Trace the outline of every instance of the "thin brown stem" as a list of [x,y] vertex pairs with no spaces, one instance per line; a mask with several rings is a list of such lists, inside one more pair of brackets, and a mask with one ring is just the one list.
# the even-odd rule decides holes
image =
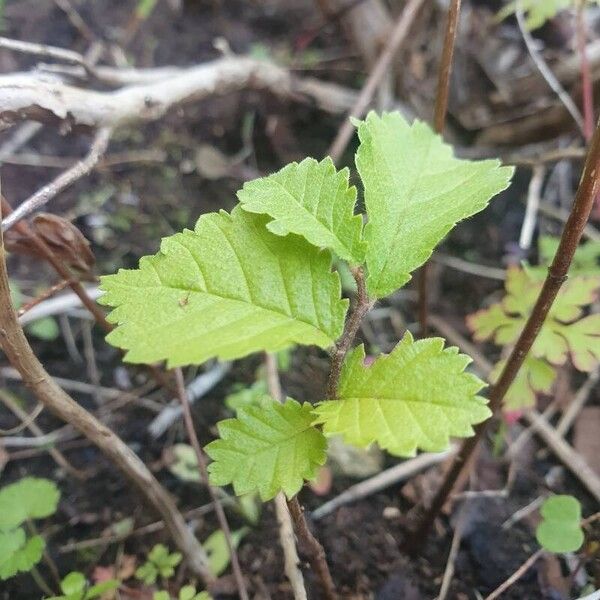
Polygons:
[[[562,234],[558,248],[534,307],[497,381],[491,388],[489,396],[489,405],[493,414],[500,412],[505,394],[514,380],[543,325],[550,309],[562,285],[567,278],[568,271],[590,214],[600,186],[600,124],[596,128],[589,150],[583,172],[570,214]],[[410,549],[414,551],[422,543],[435,519],[451,493],[458,478],[471,463],[471,458],[486,430],[489,420],[476,427],[474,436],[465,440],[434,499],[410,540]]]
[[578,51],[580,58],[581,79],[584,126],[584,136],[587,143],[591,140],[594,129],[593,87],[591,77],[590,66],[587,54],[587,28],[585,10],[585,1],[580,1],[577,10],[577,23],[576,34]]
[[42,207],[64,189],[90,172],[98,162],[107,149],[112,131],[111,127],[102,127],[97,132],[87,155],[81,160],[58,176],[52,181],[38,190],[29,198],[23,202],[9,215],[2,220],[2,230],[6,231],[21,220]]
[[[329,569],[324,548],[310,530],[302,508],[296,496],[287,500],[287,506],[293,522],[295,530],[302,548],[306,554],[312,568],[320,582],[326,600],[337,600],[338,596],[336,591],[334,582]],[[283,402],[283,395],[276,364],[273,356],[267,355],[266,363],[267,373],[267,382],[271,396],[279,402]]]
[[221,502],[214,488],[209,482],[207,463],[204,453],[201,448],[195,429],[189,401],[185,385],[183,374],[179,367],[174,370],[177,394],[182,407],[185,426],[188,437],[195,453],[201,478],[206,484],[213,502],[218,521],[226,540],[230,556],[232,568],[239,594],[240,600],[248,600],[248,595],[238,558],[236,548],[232,539],[230,527]]
[[324,595],[327,600],[337,600],[338,596],[335,587],[327,562],[325,552],[323,547],[310,530],[302,508],[296,496],[286,502],[291,515],[297,535],[312,567],[322,586]]
[[[450,78],[457,34],[461,4],[461,0],[451,0],[447,18],[446,29],[438,77],[434,117],[434,127],[436,132],[441,135],[445,127],[450,87]],[[428,329],[428,291],[429,263],[425,263],[419,275],[418,282],[418,295],[419,299],[418,314],[421,336],[426,336]]]
[[188,561],[193,572],[204,579],[208,583],[214,579],[207,566],[207,558],[203,549],[187,526],[171,497],[134,452],[111,430],[93,416],[56,384],[36,357],[28,342],[18,321],[11,300],[2,234],[0,233],[0,346],[13,366],[18,370],[24,382],[30,389],[35,397],[60,418],[71,425],[99,448],[112,463],[118,469],[135,485],[148,502],[162,517],[174,541]]
[[410,32],[411,27],[420,9],[424,3],[424,0],[410,0],[406,5],[391,33],[385,46],[378,58],[360,94],[345,120],[336,137],[329,148],[328,154],[334,162],[338,162],[345,150],[354,133],[354,127],[351,121],[351,117],[358,118],[363,116],[371,103],[373,98],[395,55]]
[[352,344],[357,333],[363,318],[368,312],[372,305],[367,292],[363,267],[357,267],[352,269],[352,273],[355,279],[357,287],[357,294],[355,303],[345,324],[343,333],[334,350],[331,361],[331,367],[327,385],[326,398],[331,400],[337,398],[338,386],[344,359]]
[[525,574],[537,561],[543,553],[544,549],[540,549],[528,558],[512,575],[495,590],[484,599],[487,600],[494,600],[497,598],[521,578],[522,578]]
[[60,291],[71,285],[71,280],[63,279],[56,284],[52,286],[39,295],[35,298],[28,302],[22,305],[19,309],[17,313],[19,317],[23,316],[27,312],[45,300],[49,298]]

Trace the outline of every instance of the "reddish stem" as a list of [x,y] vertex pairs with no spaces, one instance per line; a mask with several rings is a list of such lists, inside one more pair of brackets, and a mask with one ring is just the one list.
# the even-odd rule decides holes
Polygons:
[[[598,125],[592,138],[584,169],[569,217],[565,225],[557,251],[535,305],[510,355],[498,380],[491,388],[489,396],[489,405],[494,415],[500,411],[505,394],[513,382],[542,327],[550,309],[562,285],[567,278],[568,271],[593,207],[600,185],[600,125]],[[474,436],[465,440],[432,503],[409,541],[409,550],[414,551],[420,546],[437,516],[449,497],[458,479],[471,462],[471,458],[487,427],[489,420],[476,427]]]

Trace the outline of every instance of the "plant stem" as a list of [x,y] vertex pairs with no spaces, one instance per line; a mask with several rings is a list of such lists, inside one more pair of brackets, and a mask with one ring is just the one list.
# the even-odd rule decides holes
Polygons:
[[296,496],[286,502],[294,524],[296,532],[312,567],[321,583],[326,600],[337,600],[338,597],[332,577],[328,567],[324,548],[312,533],[309,528],[303,510]]
[[36,566],[33,566],[30,571],[32,577],[39,588],[43,591],[45,595],[52,596],[54,595],[54,593],[45,580],[39,571]]
[[[445,35],[438,77],[434,116],[434,127],[436,132],[441,135],[445,127],[450,85],[450,78],[461,6],[461,0],[451,0],[448,12]],[[419,300],[418,311],[421,336],[426,336],[428,329],[428,285],[429,263],[425,263],[419,275],[418,284],[418,294]]]
[[389,36],[386,44],[378,58],[354,105],[348,114],[330,147],[327,153],[335,164],[339,161],[354,133],[354,126],[351,121],[351,117],[360,118],[365,114],[382,79],[388,71],[394,57],[404,41],[410,33],[411,27],[420,9],[424,3],[424,0],[409,0],[393,28]]
[[[328,566],[325,552],[323,547],[310,530],[302,508],[296,496],[287,501],[287,506],[294,524],[294,528],[304,551],[307,556],[312,568],[320,581],[326,600],[337,600],[338,596],[335,589],[335,585]],[[266,360],[267,374],[267,381],[270,395],[278,402],[283,402],[283,396],[276,363],[273,356],[268,355]]]
[[232,540],[231,531],[220,499],[209,481],[206,458],[202,450],[195,430],[190,406],[183,375],[181,368],[177,368],[174,370],[177,394],[182,407],[185,426],[189,440],[194,450],[196,457],[201,478],[206,484],[213,502],[218,521],[225,537],[231,560],[232,568],[239,594],[240,600],[248,600],[248,594],[246,589],[243,574],[239,562],[236,549]]
[[362,320],[371,308],[372,304],[368,296],[363,267],[352,268],[352,273],[355,279],[357,287],[357,294],[356,301],[345,324],[343,333],[336,345],[331,361],[331,367],[327,385],[326,398],[330,400],[337,398],[338,386],[344,359],[352,344],[360,326]]
[[[489,396],[489,405],[494,415],[501,410],[504,397],[515,378],[543,325],[550,309],[562,285],[566,281],[569,268],[594,204],[600,185],[600,125],[597,125],[591,142],[583,172],[570,214],[563,231],[559,245],[535,305],[497,381],[491,388]],[[435,519],[446,502],[457,480],[470,463],[471,456],[485,433],[489,420],[478,425],[475,429],[475,435],[465,440],[434,499],[410,540],[410,549],[414,551],[422,543]]]
[[587,143],[591,140],[594,129],[593,86],[592,88],[590,68],[587,52],[587,29],[585,11],[585,2],[580,0],[577,10],[577,23],[576,34],[578,51],[580,58],[583,109],[584,125],[584,136]]
[[174,541],[189,562],[194,573],[203,578],[205,582],[211,582],[214,578],[208,569],[206,555],[203,549],[187,526],[171,497],[139,458],[114,432],[99,421],[57,385],[46,371],[33,352],[18,322],[11,300],[2,234],[0,232],[0,346],[13,366],[18,370],[24,382],[30,389],[36,398],[60,418],[70,424],[100,449],[111,462],[131,481],[135,484],[151,506],[161,515]]

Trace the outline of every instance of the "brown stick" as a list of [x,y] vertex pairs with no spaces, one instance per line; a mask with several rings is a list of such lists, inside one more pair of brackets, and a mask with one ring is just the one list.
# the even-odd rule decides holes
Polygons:
[[[490,408],[495,415],[501,409],[504,396],[515,378],[543,325],[550,309],[562,285],[567,278],[567,273],[587,222],[600,186],[600,125],[597,125],[590,147],[582,175],[569,218],[563,231],[557,251],[535,305],[513,349],[497,382],[491,387],[489,398]],[[410,549],[415,550],[422,543],[435,519],[451,493],[456,481],[469,464],[471,456],[482,438],[487,426],[488,420],[476,427],[474,436],[465,440],[434,499],[430,508],[423,517],[410,541]]]
[[365,114],[381,81],[388,69],[395,55],[410,31],[411,26],[425,0],[410,0],[404,9],[393,30],[385,47],[381,53],[362,90],[353,107],[348,114],[343,124],[329,149],[328,154],[334,162],[338,162],[354,133],[354,127],[351,122],[350,118],[360,118]]
[[[329,600],[338,600],[336,588],[327,563],[326,555],[323,547],[310,530],[302,508],[296,496],[291,499],[287,500],[287,505],[294,524],[295,531],[313,569],[321,584],[325,598]],[[273,357],[267,356],[266,364],[267,370],[267,381],[270,395],[279,402],[283,402],[283,395],[277,370]]]
[[104,127],[98,130],[87,155],[70,168],[62,173],[49,183],[41,188],[4,218],[2,222],[2,231],[6,231],[19,221],[46,204],[61,191],[90,172],[100,159],[106,150],[111,136],[112,128]]
[[177,394],[182,407],[185,426],[189,440],[194,450],[196,457],[201,478],[206,484],[213,502],[218,521],[226,540],[230,556],[232,568],[239,594],[240,600],[248,600],[248,594],[246,589],[243,574],[239,562],[236,549],[233,543],[230,528],[221,502],[213,487],[209,482],[206,458],[202,450],[195,430],[191,411],[182,371],[179,367],[174,370]]
[[366,283],[362,267],[352,268],[352,273],[355,279],[357,286],[357,295],[356,302],[346,322],[342,336],[336,345],[332,358],[330,372],[327,385],[326,398],[332,400],[337,397],[338,385],[344,360],[353,342],[360,325],[363,318],[371,308],[372,304],[367,294]]
[[302,508],[296,496],[286,502],[294,523],[295,529],[302,545],[303,545],[309,561],[323,588],[324,595],[327,600],[337,600],[338,597],[332,577],[328,567],[324,548],[312,533],[309,528]]
[[[461,0],[452,0],[448,12],[445,36],[439,71],[434,116],[434,123],[435,131],[441,135],[445,127],[448,103],[450,83],[450,78],[461,6]],[[426,336],[428,328],[428,284],[429,264],[425,263],[420,273],[418,281],[419,302],[418,311],[421,336]]]
[[545,550],[540,549],[529,557],[512,575],[495,590],[484,599],[486,600],[494,600],[498,597],[515,583],[535,564]]
[[136,485],[149,504],[153,506],[162,517],[174,541],[188,561],[193,572],[203,578],[206,583],[211,582],[214,578],[208,569],[205,552],[189,529],[170,496],[135,453],[111,430],[100,422],[60,388],[47,373],[33,352],[19,324],[11,302],[3,241],[0,232],[0,345],[11,363],[20,373],[25,383],[31,390],[35,397],[60,418],[71,425],[97,446],[118,469],[131,481]]

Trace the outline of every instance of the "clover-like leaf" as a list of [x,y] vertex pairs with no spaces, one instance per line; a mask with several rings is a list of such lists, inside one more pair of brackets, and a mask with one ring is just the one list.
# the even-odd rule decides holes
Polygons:
[[507,188],[514,169],[501,166],[498,160],[472,161],[455,159],[451,148],[425,123],[416,121],[410,126],[399,113],[385,113],[380,117],[372,111],[363,122],[357,122],[360,144],[356,157],[356,164],[363,183],[368,220],[364,233],[367,244],[368,288],[371,296],[380,297],[388,295],[409,281],[412,272],[427,260],[435,247],[458,222],[484,209],[492,197]]
[[119,326],[106,338],[110,343],[126,350],[126,361],[138,363],[150,363],[165,359],[172,366],[203,362],[212,357],[224,359],[238,358],[259,351],[276,351],[296,343],[329,347],[341,333],[348,301],[341,300],[339,276],[331,271],[331,255],[320,251],[298,236],[278,237],[266,230],[266,217],[248,213],[236,207],[231,214],[223,212],[201,215],[194,232],[187,230],[163,240],[159,254],[141,259],[138,270],[121,270],[118,274],[102,277],[103,304],[115,307],[108,319]]
[[44,478],[26,477],[17,482],[3,487],[0,491],[0,531],[13,529],[29,519],[43,518],[52,515],[56,510],[61,493],[53,482]]
[[15,575],[20,572],[27,572],[40,561],[45,547],[45,543],[42,537],[35,535],[26,540],[25,531],[21,528],[8,532],[0,532],[0,580],[5,580]]
[[[569,280],[563,285],[531,350],[531,356],[544,359],[555,365],[563,365],[569,356],[578,370],[589,372],[600,362],[600,315],[594,314],[581,319],[584,309],[595,300],[600,286],[600,277],[577,277]],[[507,294],[501,302],[471,315],[467,319],[467,323],[477,341],[493,340],[497,344],[503,346],[512,344],[516,341],[532,310],[543,283],[526,271],[516,268],[510,268],[507,273],[506,288]]]
[[581,506],[578,500],[572,496],[566,495],[555,495],[545,500],[540,510],[542,521],[538,526],[536,532],[536,537],[541,546],[548,551],[558,553],[574,552],[580,548],[584,541],[584,534],[580,524],[581,518]]
[[429,451],[443,451],[448,445],[450,436],[467,437],[473,434],[472,426],[492,416],[485,399],[477,394],[486,385],[476,376],[464,371],[472,359],[459,353],[456,347],[444,347],[444,339],[434,338],[415,341],[408,332],[391,353],[378,358],[369,366],[364,365],[365,353],[362,345],[349,352],[343,367],[337,399],[323,402],[314,411],[317,416],[316,423],[323,424],[325,434],[341,434],[348,443],[363,447],[375,442],[392,454],[400,456],[413,456],[418,449]]
[[87,583],[85,576],[80,572],[70,572],[61,582],[61,591],[66,595],[81,594],[82,596],[85,590]]
[[[211,534],[202,544],[208,558],[208,565],[212,574],[217,577],[223,573],[227,568],[231,559],[228,542],[223,531],[220,529]],[[245,535],[250,531],[248,527],[245,527],[231,532],[231,542],[236,549]]]
[[[503,399],[503,409],[510,411],[515,411],[536,405],[536,394],[550,394],[556,377],[556,370],[544,360],[528,355]],[[490,377],[490,381],[495,382],[503,370],[506,361],[501,361],[495,365]]]
[[207,445],[206,452],[215,461],[209,465],[210,479],[213,485],[223,486],[232,483],[236,494],[241,495],[257,490],[264,502],[271,499],[281,490],[290,498],[300,490],[305,480],[315,479],[319,467],[326,461],[326,441],[322,433],[312,425],[312,406],[307,403],[303,405],[289,398],[283,405],[273,401],[268,406],[240,408],[237,418],[221,421],[218,425],[220,438]]
[[291,163],[275,174],[246,183],[238,196],[244,210],[254,213],[267,214],[273,219],[267,225],[268,229],[278,235],[286,235],[291,232],[302,236],[315,246],[332,250],[337,256],[354,264],[359,264],[364,260],[365,244],[362,240],[362,216],[353,214],[356,198],[356,188],[348,186],[349,173],[348,169],[337,170],[329,157],[319,162],[309,157],[299,163]]

